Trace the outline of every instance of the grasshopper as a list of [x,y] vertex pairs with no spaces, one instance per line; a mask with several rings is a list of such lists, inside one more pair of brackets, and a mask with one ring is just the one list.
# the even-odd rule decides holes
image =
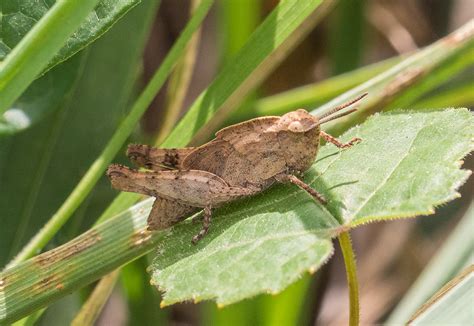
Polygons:
[[148,230],[156,230],[168,228],[203,208],[203,227],[193,238],[191,242],[196,243],[208,232],[211,221],[212,209],[234,200],[259,193],[276,183],[291,183],[297,185],[322,204],[327,203],[323,196],[299,178],[303,173],[310,168],[316,157],[322,138],[340,148],[347,148],[361,140],[355,137],[345,144],[321,130],[320,125],[354,112],[355,108],[336,114],[337,112],[354,104],[367,95],[366,93],[319,116],[313,116],[303,109],[290,112],[282,116],[269,116],[253,119],[224,128],[217,132],[214,139],[202,146],[174,149],[164,149],[151,147],[147,145],[133,144],[128,146],[127,155],[134,164],[150,171],[140,171],[116,164],[110,165],[107,172],[113,187],[122,191],[133,192],[156,197],[148,219]]

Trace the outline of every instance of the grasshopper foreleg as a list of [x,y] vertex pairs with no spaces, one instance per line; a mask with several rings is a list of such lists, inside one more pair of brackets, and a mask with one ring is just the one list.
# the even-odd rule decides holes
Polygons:
[[333,144],[339,148],[348,148],[361,141],[361,139],[356,137],[351,139],[349,142],[345,143],[340,142],[338,139],[328,134],[323,131],[320,132],[320,133],[323,138],[328,142],[332,143]]

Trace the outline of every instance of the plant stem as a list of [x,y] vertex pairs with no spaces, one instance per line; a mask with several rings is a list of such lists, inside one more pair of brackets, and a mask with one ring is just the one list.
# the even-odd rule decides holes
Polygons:
[[152,101],[158,91],[162,86],[179,58],[180,58],[186,49],[186,45],[205,17],[214,0],[203,0],[202,4],[198,8],[193,16],[149,83],[134,104],[130,112],[120,125],[100,155],[94,162],[81,180],[59,209],[45,225],[30,241],[14,259],[9,263],[8,268],[31,257],[46,245],[71,216],[88,195],[102,175],[108,165],[120,149],[123,144],[132,132],[136,124]]
[[338,237],[340,247],[343,254],[346,271],[347,278],[349,290],[350,316],[349,325],[354,326],[359,325],[359,291],[358,289],[359,287],[357,278],[356,263],[355,255],[353,249],[350,235],[349,230],[341,233]]

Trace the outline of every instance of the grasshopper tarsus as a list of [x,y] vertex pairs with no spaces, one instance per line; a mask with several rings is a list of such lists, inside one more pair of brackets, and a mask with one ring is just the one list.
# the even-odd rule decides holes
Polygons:
[[192,239],[192,244],[196,245],[208,232],[210,226],[212,213],[212,210],[210,206],[206,206],[203,210],[203,224],[202,228],[199,232],[199,233],[195,235]]

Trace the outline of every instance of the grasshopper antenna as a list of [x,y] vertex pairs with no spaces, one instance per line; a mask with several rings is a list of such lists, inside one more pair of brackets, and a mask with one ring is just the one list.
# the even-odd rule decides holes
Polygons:
[[319,123],[319,124],[323,124],[328,122],[339,118],[350,114],[358,110],[357,109],[356,107],[345,112],[332,116],[330,116],[320,120]]
[[341,105],[334,108],[318,117],[319,120],[320,118],[320,124],[327,122],[340,117],[344,116],[353,112],[357,110],[355,109],[350,110],[345,113],[339,114],[335,116],[331,117],[330,116],[337,112],[354,104],[358,102],[366,96],[369,94],[366,92],[351,100]]

